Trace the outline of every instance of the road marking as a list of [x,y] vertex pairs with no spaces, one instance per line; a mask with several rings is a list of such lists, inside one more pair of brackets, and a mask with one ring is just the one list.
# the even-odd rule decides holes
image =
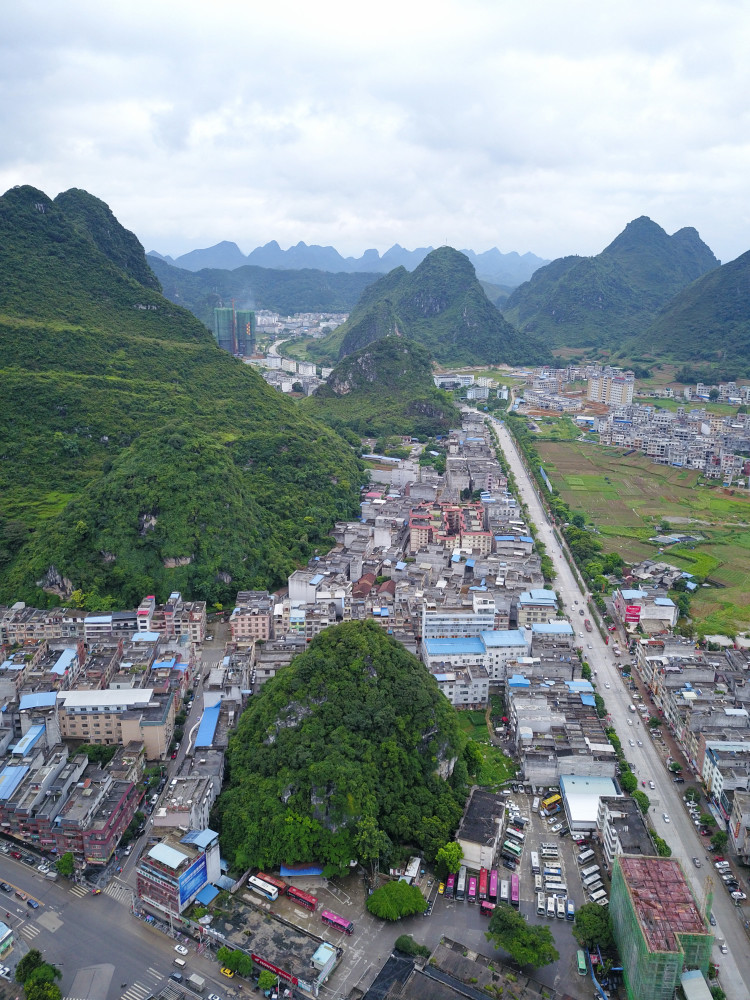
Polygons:
[[105,894],[121,902],[125,901],[130,902],[132,895],[131,890],[119,885],[115,883],[111,883],[103,890]]
[[149,975],[159,980],[164,978],[164,972],[157,970],[152,967],[148,967],[146,971],[148,975]]
[[40,932],[40,928],[33,924],[25,924],[21,929],[21,933],[30,938],[30,939],[34,939]]
[[123,1000],[144,1000],[145,997],[150,995],[153,991],[148,987],[136,982],[121,995]]
[[74,895],[81,897],[89,893],[91,891],[84,886],[76,885],[69,889],[69,892]]

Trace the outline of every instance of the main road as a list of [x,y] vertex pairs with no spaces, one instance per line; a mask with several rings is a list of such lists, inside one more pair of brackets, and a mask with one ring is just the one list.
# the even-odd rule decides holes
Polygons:
[[[649,818],[656,833],[668,842],[675,857],[680,860],[699,902],[703,900],[706,877],[711,874],[714,884],[713,912],[717,921],[715,932],[718,940],[726,939],[730,953],[723,955],[715,946],[714,959],[721,968],[721,984],[729,1000],[746,1000],[747,991],[743,984],[750,982],[750,960],[747,936],[744,929],[744,908],[736,908],[709,860],[679,792],[664,764],[640,720],[629,709],[632,698],[622,679],[610,647],[603,642],[598,630],[579,634],[586,658],[595,673],[594,678],[598,691],[604,698],[608,712],[639,782],[653,781],[655,789],[645,788],[651,802]],[[587,599],[575,579],[531,479],[521,459],[512,437],[504,424],[492,418],[501,448],[517,482],[519,499],[527,505],[530,517],[553,562],[556,572],[555,585],[571,615],[571,622],[576,632],[582,633],[583,618],[577,614]],[[694,867],[693,857],[703,862],[700,870]]]

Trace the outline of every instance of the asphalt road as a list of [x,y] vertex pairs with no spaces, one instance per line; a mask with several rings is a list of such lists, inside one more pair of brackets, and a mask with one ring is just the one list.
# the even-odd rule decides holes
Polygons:
[[[726,940],[730,952],[724,956],[715,945],[713,958],[721,969],[721,985],[730,1000],[745,1000],[747,993],[744,983],[750,982],[750,951],[744,927],[745,907],[736,907],[706,857],[705,850],[684,806],[681,790],[684,786],[676,785],[643,726],[629,709],[633,696],[622,680],[611,648],[604,644],[597,629],[578,640],[592,669],[596,671],[595,682],[604,699],[628,760],[632,762],[638,780],[654,781],[656,790],[645,789],[652,803],[649,817],[657,834],[667,840],[675,856],[681,861],[699,904],[703,900],[705,879],[710,873],[714,878],[713,912],[718,923],[714,930],[716,938]],[[552,528],[509,432],[500,421],[493,420],[502,450],[517,481],[520,498],[528,507],[530,516],[554,564],[556,572],[555,589],[559,591],[577,632],[583,630],[578,610],[584,598],[556,539]],[[692,857],[702,859],[703,867],[699,870],[693,867]],[[663,813],[669,815],[669,823],[664,820]],[[630,738],[637,744],[631,748]],[[639,738],[644,746],[637,746]]]

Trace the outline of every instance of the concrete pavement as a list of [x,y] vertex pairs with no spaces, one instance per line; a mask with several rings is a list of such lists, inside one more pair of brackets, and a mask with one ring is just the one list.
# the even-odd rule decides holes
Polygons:
[[[684,807],[680,790],[685,787],[674,783],[644,727],[629,709],[633,697],[622,678],[611,649],[603,641],[595,628],[581,640],[588,661],[595,673],[595,682],[604,699],[613,724],[622,742],[627,759],[632,762],[638,780],[654,780],[655,790],[645,789],[652,803],[649,814],[655,832],[669,843],[675,857],[681,861],[699,904],[703,898],[706,878],[710,875],[714,881],[714,914],[718,923],[714,930],[717,938],[726,940],[730,952],[724,956],[714,947],[714,959],[721,969],[721,985],[730,1000],[745,1000],[747,992],[743,984],[750,982],[750,960],[747,937],[744,928],[744,908],[736,908],[708,860],[701,840]],[[563,554],[552,527],[510,434],[501,421],[492,419],[503,453],[517,481],[519,497],[527,506],[538,537],[545,545],[557,573],[555,585],[573,619],[584,597]],[[703,868],[694,869],[692,857],[702,858]],[[670,817],[668,823],[663,817],[664,812]],[[628,745],[631,738],[636,746]]]

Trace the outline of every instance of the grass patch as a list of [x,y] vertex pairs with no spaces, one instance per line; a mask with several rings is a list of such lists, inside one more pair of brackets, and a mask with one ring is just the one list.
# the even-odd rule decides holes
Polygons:
[[482,754],[483,762],[481,767],[476,775],[476,783],[483,787],[496,788],[515,777],[517,769],[513,760],[506,755],[497,747],[491,745],[489,734],[484,713],[479,711],[463,711],[458,713],[459,726],[466,735],[477,743]]

